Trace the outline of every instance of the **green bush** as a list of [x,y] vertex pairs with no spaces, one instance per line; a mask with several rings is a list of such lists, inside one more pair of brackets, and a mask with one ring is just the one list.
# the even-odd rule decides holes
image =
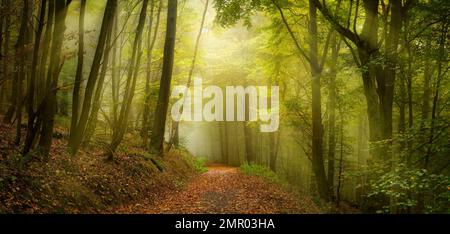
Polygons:
[[371,191],[368,195],[369,198],[383,196],[390,198],[389,204],[384,206],[382,210],[378,210],[377,213],[401,212],[413,208],[418,205],[420,198],[425,202],[425,213],[450,213],[450,177],[442,175],[433,174],[424,169],[410,169],[403,164],[400,164],[393,170],[384,174],[370,184]]
[[271,182],[278,183],[284,183],[282,179],[274,172],[268,168],[264,166],[256,164],[250,163],[245,163],[241,165],[240,169],[244,174],[258,176],[264,178],[269,181]]
[[192,161],[193,166],[196,171],[200,173],[204,173],[208,171],[208,170],[205,165],[206,161],[206,159],[202,157],[194,157]]

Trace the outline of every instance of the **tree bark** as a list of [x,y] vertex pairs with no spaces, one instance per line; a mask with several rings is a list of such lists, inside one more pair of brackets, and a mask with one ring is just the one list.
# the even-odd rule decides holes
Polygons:
[[23,152],[24,156],[28,153],[32,146],[36,132],[35,126],[35,122],[37,115],[35,105],[35,97],[37,97],[36,91],[36,87],[39,87],[38,72],[37,74],[40,47],[46,12],[46,6],[47,0],[41,1],[40,11],[36,33],[34,43],[33,58],[31,68],[31,76],[27,94],[28,98],[27,108],[28,116],[27,132]]
[[139,73],[140,67],[140,62],[142,55],[141,49],[142,45],[142,36],[147,14],[147,9],[149,0],[143,0],[141,12],[139,18],[139,22],[137,26],[136,32],[136,36],[134,40],[131,60],[128,68],[128,72],[125,92],[121,108],[120,113],[117,124],[113,129],[113,133],[111,143],[109,149],[107,153],[109,159],[113,159],[113,155],[122,140],[127,128],[127,123],[135,90],[137,78]]
[[[111,83],[112,103],[111,122],[114,127],[117,122],[117,111],[119,104],[119,95],[120,85],[119,78],[121,73],[120,68],[121,56],[118,56],[117,49],[121,50],[120,43],[114,40],[112,50],[112,66]],[[116,16],[114,19],[113,28],[114,26],[114,38],[119,38],[119,29],[118,27],[120,19],[118,18],[120,7],[119,9],[119,5],[116,9]]]
[[80,93],[81,85],[83,78],[84,51],[84,24],[86,4],[86,0],[81,0],[79,20],[78,43],[78,61],[76,71],[74,86],[72,100],[72,114],[69,141],[73,140],[75,131],[76,131],[77,123],[79,117],[80,99]]
[[14,108],[16,113],[16,136],[15,141],[16,145],[19,145],[21,138],[22,113],[22,109],[24,102],[23,97],[24,99],[23,91],[24,87],[24,82],[26,78],[27,65],[28,57],[28,52],[25,46],[29,43],[30,37],[30,30],[28,21],[31,16],[31,12],[30,3],[26,0],[24,0],[23,3],[22,14],[22,18],[18,38],[15,47],[15,65],[14,76],[17,83],[16,90],[16,107]]
[[112,35],[112,31],[110,31],[107,38],[106,43],[107,48],[104,52],[102,66],[99,79],[96,88],[94,96],[92,109],[89,118],[83,142],[89,143],[93,135],[94,135],[97,124],[98,117],[98,113],[100,109],[102,102],[103,87],[108,67],[110,57],[111,39]]
[[[290,35],[293,40],[300,55],[308,62],[312,80],[311,84],[312,94],[312,145],[311,143],[312,151],[312,165],[318,192],[320,197],[326,201],[330,201],[329,189],[325,172],[323,156],[323,132],[321,104],[321,89],[320,78],[323,66],[319,63],[318,52],[317,9],[320,4],[320,2],[313,0],[309,0],[309,51],[307,54],[301,46],[294,33],[289,25],[281,8],[275,0],[271,2],[276,6],[287,29]],[[323,60],[327,54],[323,54]]]
[[[90,112],[91,112],[95,86],[97,82],[100,68],[101,64],[102,56],[104,52],[108,32],[111,31],[118,2],[117,0],[108,0],[106,5],[102,24],[100,34],[91,69],[87,82],[86,87],[81,113],[76,128],[78,130],[73,133],[70,148],[71,146],[71,152],[74,156],[77,152],[83,139],[85,133]],[[76,118],[76,116],[72,116],[72,118]]]
[[[342,26],[339,22],[319,0],[311,0],[315,2],[318,8],[335,29],[338,32],[345,38],[350,40],[357,46],[359,61],[354,61],[362,67],[362,77],[367,105],[367,111],[369,119],[369,136],[371,142],[377,142],[390,139],[392,136],[392,118],[393,96],[395,81],[395,70],[397,61],[399,35],[402,25],[402,1],[389,1],[390,6],[391,16],[390,24],[385,26],[389,29],[386,35],[385,42],[386,53],[382,54],[379,50],[378,39],[378,31],[379,27],[378,18],[379,0],[363,0],[363,4],[365,11],[365,20],[362,29],[361,35],[357,35],[356,31],[352,31],[347,27]],[[372,150],[371,155],[379,159],[390,159],[389,151],[387,146]],[[382,57],[385,62],[383,66],[376,61]]]
[[162,155],[163,151],[164,136],[170,91],[170,87],[172,76],[173,67],[174,59],[174,53],[176,34],[177,8],[177,0],[169,0],[167,18],[167,24],[165,44],[164,50],[163,67],[162,71],[160,89],[155,113],[155,117],[153,125],[153,129],[151,139],[150,148],[151,152]]
[[50,62],[47,81],[52,83],[48,83],[47,98],[44,98],[44,107],[42,119],[42,127],[39,145],[42,149],[43,156],[48,156],[52,142],[54,121],[54,117],[56,113],[56,104],[57,106],[56,98],[57,88],[59,77],[61,61],[61,52],[64,39],[64,35],[66,28],[65,21],[67,13],[67,9],[71,1],[71,0],[65,1],[55,1],[55,22],[53,32],[53,37]]
[[309,56],[311,61],[310,65],[312,80],[312,152],[312,163],[318,190],[320,197],[326,201],[330,201],[330,197],[324,166],[322,142],[323,138],[323,131],[321,105],[321,96],[320,71],[318,59],[317,30],[317,11],[315,3],[310,0],[309,9],[309,25],[310,47]]
[[148,148],[148,138],[150,127],[150,102],[151,100],[150,85],[152,81],[152,68],[153,50],[156,40],[158,33],[160,18],[162,6],[162,0],[160,0],[157,13],[155,25],[155,29],[153,35],[152,34],[153,21],[154,17],[153,15],[154,1],[156,0],[152,0],[152,7],[149,26],[148,37],[148,41],[147,64],[147,71],[145,89],[145,98],[143,116],[142,130],[143,146]]
[[[8,97],[8,93],[10,93],[5,91],[12,88],[8,87],[11,85],[10,76],[9,66],[10,50],[10,44],[11,36],[10,29],[9,25],[11,24],[11,18],[9,10],[5,15],[4,18],[4,25],[6,26],[4,30],[2,49],[2,64],[1,64],[3,71],[3,81],[0,82],[0,84],[3,83],[3,90],[1,96],[2,101],[0,103],[2,111],[3,113],[3,99],[9,98]],[[7,9],[10,9],[11,4],[10,0],[4,0],[3,6]],[[6,115],[4,120],[7,120]]]
[[328,102],[328,159],[327,178],[330,194],[334,194],[335,162],[336,140],[336,105],[337,93],[336,86],[337,66],[337,62],[339,54],[340,46],[340,42],[337,37],[333,32],[331,46],[332,52],[330,64],[329,82],[328,91],[329,89]]
[[49,54],[52,38],[54,22],[55,12],[55,0],[48,0],[48,10],[46,24],[45,32],[44,36],[42,40],[43,42],[38,71],[39,75],[38,77],[39,81],[39,86],[37,89],[38,104],[39,102],[40,104],[46,95],[47,91],[47,83],[46,79],[47,69],[47,63],[49,58]]

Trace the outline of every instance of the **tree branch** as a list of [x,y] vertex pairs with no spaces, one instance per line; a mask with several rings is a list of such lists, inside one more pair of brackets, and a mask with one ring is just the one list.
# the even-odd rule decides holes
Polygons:
[[335,29],[338,32],[343,36],[351,41],[356,45],[360,44],[360,40],[359,37],[356,32],[353,32],[346,27],[345,27],[335,18],[333,16],[329,10],[318,0],[312,0],[316,5],[320,12],[322,13],[325,18]]
[[285,25],[288,31],[296,46],[299,52],[308,62],[308,63],[312,63],[310,59],[300,45],[291,28],[288,23],[283,11],[282,10],[281,8],[275,0],[272,0],[272,3],[275,5],[279,12],[283,22]]

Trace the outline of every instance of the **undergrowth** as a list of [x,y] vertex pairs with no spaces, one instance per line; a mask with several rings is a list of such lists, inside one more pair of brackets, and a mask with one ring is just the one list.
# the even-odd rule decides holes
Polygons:
[[200,157],[194,157],[191,155],[185,150],[179,150],[179,155],[181,155],[186,162],[188,162],[191,167],[196,171],[201,174],[207,172],[208,170],[205,165],[206,165],[206,158]]
[[240,169],[244,174],[258,176],[263,178],[271,182],[279,184],[285,184],[288,183],[281,178],[274,172],[268,168],[264,166],[256,164],[246,162],[240,166]]

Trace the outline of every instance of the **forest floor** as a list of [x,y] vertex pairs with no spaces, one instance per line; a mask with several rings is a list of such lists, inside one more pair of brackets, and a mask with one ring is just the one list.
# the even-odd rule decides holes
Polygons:
[[173,150],[162,157],[149,154],[140,147],[134,136],[128,136],[115,154],[114,162],[107,161],[102,149],[100,142],[86,147],[73,157],[68,153],[67,144],[68,129],[58,126],[55,131],[51,153],[47,159],[33,154],[27,164],[24,164],[24,158],[20,153],[21,147],[14,144],[15,131],[13,126],[0,123],[0,213],[117,213],[114,208],[128,204],[135,204],[143,200],[152,201],[168,193],[175,191],[191,178],[199,174],[195,167],[195,159],[184,150]]
[[0,123],[0,213],[151,213],[238,213],[251,214],[274,213],[327,213],[326,209],[319,208],[310,196],[294,192],[279,184],[258,176],[244,174],[239,168],[218,164],[209,164],[206,171],[188,152],[181,150],[174,150],[168,153],[162,158],[151,155],[137,145],[132,135],[125,140],[116,154],[114,162],[107,162],[98,144],[80,151],[76,157],[71,157],[67,152],[67,132],[64,127],[56,127],[51,153],[48,158],[40,158],[36,155],[24,166],[19,147],[14,144],[15,131],[13,126]]
[[119,208],[117,211],[121,213],[167,213],[171,214],[176,213],[188,214],[203,213],[222,213],[227,214],[231,213],[246,214],[287,213],[323,213],[323,211],[315,205],[311,198],[306,196],[300,198],[282,188],[277,184],[272,183],[260,177],[245,175],[238,168],[220,164],[212,164],[207,167],[208,171],[190,180],[183,188],[176,192],[168,194],[160,199],[155,200],[153,204],[141,204],[141,203]]

